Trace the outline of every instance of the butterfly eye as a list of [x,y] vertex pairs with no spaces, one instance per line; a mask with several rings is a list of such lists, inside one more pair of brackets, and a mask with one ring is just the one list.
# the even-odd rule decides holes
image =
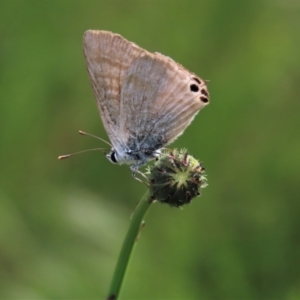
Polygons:
[[190,86],[190,90],[193,92],[198,92],[199,90],[199,89],[198,85],[194,84],[191,84]]
[[117,156],[115,150],[111,150],[111,151],[110,153],[106,155],[107,159],[113,163],[118,163],[116,156]]
[[118,162],[116,158],[116,152],[114,151],[112,152],[110,157],[112,162],[117,163]]

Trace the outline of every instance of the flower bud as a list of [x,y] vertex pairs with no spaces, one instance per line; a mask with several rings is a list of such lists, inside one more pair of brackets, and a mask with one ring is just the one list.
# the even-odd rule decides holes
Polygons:
[[178,150],[174,149],[165,153],[162,153],[153,166],[149,167],[147,173],[149,174],[150,188],[153,198],[160,202],[168,204],[172,206],[179,207],[184,205],[190,203],[192,199],[200,195],[200,188],[207,186],[206,179],[204,175],[204,169],[199,161],[187,153],[187,149]]

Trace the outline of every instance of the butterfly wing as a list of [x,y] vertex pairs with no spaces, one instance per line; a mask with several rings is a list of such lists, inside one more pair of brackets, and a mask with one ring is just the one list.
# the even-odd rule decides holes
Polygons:
[[84,52],[88,71],[98,107],[103,124],[114,148],[118,150],[124,142],[122,137],[119,131],[120,125],[119,121],[120,117],[120,96],[124,76],[128,69],[136,58],[140,56],[143,51],[141,48],[123,38],[119,35],[104,31],[89,30],[85,32],[83,40],[84,46]]
[[121,115],[125,117],[121,121],[121,127],[124,131],[124,137],[127,133],[127,141],[136,140],[136,148],[155,150],[171,142],[180,135],[193,119],[200,109],[207,105],[209,101],[209,97],[206,85],[204,81],[188,71],[171,59],[161,54],[145,52],[139,58],[135,60],[127,71],[125,75],[121,93]]

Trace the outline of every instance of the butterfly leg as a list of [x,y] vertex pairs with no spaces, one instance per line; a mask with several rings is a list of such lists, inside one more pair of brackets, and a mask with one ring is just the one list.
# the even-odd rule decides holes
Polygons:
[[[134,165],[129,168],[131,169],[133,178],[140,182],[144,184],[148,187],[149,187],[147,183],[145,183],[149,180],[147,176],[142,172],[138,170],[138,166],[136,165]],[[136,174],[138,174],[144,178],[145,180],[146,178],[146,182],[145,182],[136,176]]]

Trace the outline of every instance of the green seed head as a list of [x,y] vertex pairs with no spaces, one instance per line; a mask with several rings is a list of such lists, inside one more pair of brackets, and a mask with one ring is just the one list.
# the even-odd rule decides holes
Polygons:
[[174,149],[174,150],[166,152],[160,155],[159,159],[155,162],[153,166],[149,167],[147,172],[149,175],[150,185],[150,189],[154,198],[158,201],[163,203],[167,203],[172,206],[179,207],[191,202],[192,199],[200,195],[200,189],[207,185],[205,176],[204,175],[204,169],[199,161],[187,153],[187,149],[178,150]]

